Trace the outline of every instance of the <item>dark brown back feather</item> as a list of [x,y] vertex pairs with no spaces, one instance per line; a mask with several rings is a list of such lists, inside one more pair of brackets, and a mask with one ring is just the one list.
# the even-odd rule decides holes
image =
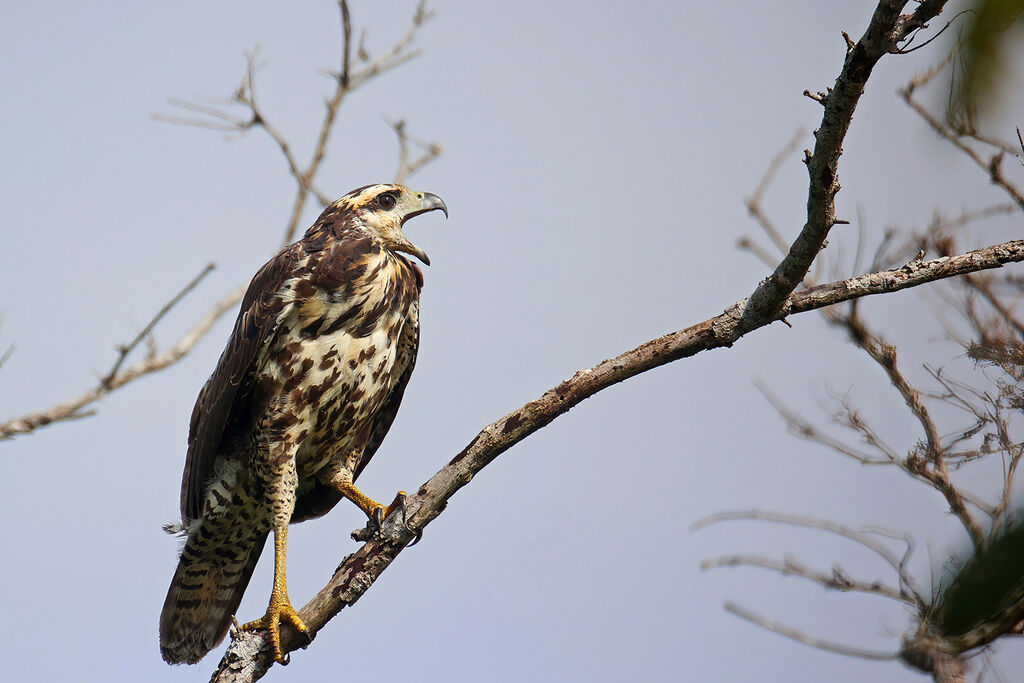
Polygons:
[[303,252],[303,242],[297,242],[281,252],[258,271],[251,282],[244,297],[230,338],[213,373],[200,392],[191,417],[186,460],[181,493],[181,511],[184,520],[196,519],[200,516],[206,483],[212,475],[215,461],[237,396],[247,378],[251,378],[250,368],[261,347],[272,339],[277,328],[279,313],[284,304],[276,295],[283,282],[294,274]]

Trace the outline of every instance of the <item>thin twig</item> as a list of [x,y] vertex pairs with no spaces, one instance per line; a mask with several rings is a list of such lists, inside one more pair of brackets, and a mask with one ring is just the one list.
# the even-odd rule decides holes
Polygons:
[[803,632],[788,626],[770,620],[730,601],[724,604],[725,610],[747,621],[778,634],[810,646],[838,654],[869,660],[894,660],[900,657],[900,652],[887,652],[863,649],[847,646],[811,636]]
[[780,560],[755,555],[733,554],[705,560],[701,564],[701,570],[730,567],[752,567],[761,568],[777,572],[785,576],[795,576],[809,580],[825,588],[845,592],[856,592],[877,595],[911,605],[916,606],[916,601],[902,593],[897,589],[878,581],[868,582],[851,579],[845,572],[837,567],[830,573],[818,572],[790,557]]
[[239,303],[246,287],[241,286],[215,303],[196,324],[183,335],[174,346],[162,353],[151,355],[111,376],[85,392],[69,400],[41,411],[10,420],[0,424],[0,441],[20,434],[26,434],[41,427],[55,422],[79,419],[94,413],[83,410],[113,391],[138,378],[161,370],[177,362],[187,355],[223,314]]
[[[761,180],[752,195],[744,201],[749,213],[761,227],[772,243],[778,250],[780,254],[785,254],[789,247],[787,241],[782,237],[781,233],[767,215],[762,206],[762,201],[768,186],[785,160],[798,148],[800,141],[805,135],[805,130],[798,129],[790,140],[771,160]],[[777,258],[768,263],[772,268],[778,264]]]
[[1003,189],[1020,208],[1024,209],[1024,194],[1006,179],[1001,170],[1002,151],[986,160],[969,146],[963,143],[955,132],[932,115],[913,98],[913,83],[902,90],[901,94],[905,102],[934,130],[942,137],[973,161],[977,165],[988,172],[991,181]]
[[216,268],[216,264],[209,262],[199,274],[160,309],[157,313],[137,335],[133,340],[126,345],[118,345],[119,356],[110,370],[100,381],[103,386],[109,389],[113,379],[117,374],[128,355],[144,340],[148,337],[153,329],[168,312],[187,295],[211,272]]
[[771,392],[765,384],[759,380],[755,380],[755,386],[769,402],[787,425],[792,433],[836,451],[851,458],[859,463],[867,465],[893,465],[898,463],[894,455],[887,453],[887,457],[880,458],[855,448],[840,440],[823,433],[787,407],[778,396]]
[[728,521],[765,521],[773,523],[820,530],[838,535],[854,542],[873,552],[885,561],[900,574],[901,580],[910,588],[910,592],[916,597],[920,597],[914,588],[912,578],[904,573],[905,561],[893,553],[890,548],[879,542],[866,533],[831,521],[803,516],[769,512],[760,510],[741,510],[720,512],[702,518],[693,523],[690,528],[691,531],[698,531],[708,526]]
[[[385,119],[395,132],[399,142],[399,165],[394,177],[394,183],[403,184],[409,177],[440,156],[444,150],[438,143],[428,143],[412,137],[406,131],[406,124],[404,120],[392,121]],[[422,151],[415,159],[410,156],[410,144],[418,148]]]

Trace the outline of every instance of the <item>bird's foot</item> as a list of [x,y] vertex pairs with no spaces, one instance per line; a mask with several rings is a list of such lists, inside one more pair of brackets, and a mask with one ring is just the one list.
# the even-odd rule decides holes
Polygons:
[[281,651],[280,624],[283,618],[300,633],[309,638],[308,629],[291,604],[286,594],[282,595],[276,590],[272,594],[270,603],[264,616],[259,619],[248,622],[238,628],[249,631],[266,630],[269,635],[275,662],[287,666],[291,657]]
[[401,520],[400,525],[404,526],[406,522],[407,504],[407,495],[405,491],[399,491],[392,502],[386,509],[378,504],[371,512],[367,524],[364,528],[352,532],[352,539],[359,541],[367,541],[381,538],[384,521],[388,519],[397,511],[401,511]]

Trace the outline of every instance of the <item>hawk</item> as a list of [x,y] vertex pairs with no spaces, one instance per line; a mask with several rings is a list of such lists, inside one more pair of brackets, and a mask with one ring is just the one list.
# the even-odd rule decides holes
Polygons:
[[274,537],[274,581],[266,614],[242,626],[245,630],[267,629],[276,661],[284,663],[278,624],[284,619],[301,632],[307,630],[288,599],[285,568],[288,525],[324,515],[343,497],[353,501],[370,519],[384,517],[405,500],[401,491],[387,510],[354,487],[357,478],[377,450],[395,418],[416,360],[419,335],[418,309],[423,274],[404,252],[429,265],[428,256],[405,237],[402,226],[408,219],[431,210],[448,211],[440,197],[393,184],[376,184],[354,190],[327,207],[302,239],[286,247],[258,271],[245,294],[228,344],[198,397],[191,418],[181,495],[181,525],[173,527],[187,537],[160,616],[161,655],[169,663],[196,663],[224,638],[270,532]]

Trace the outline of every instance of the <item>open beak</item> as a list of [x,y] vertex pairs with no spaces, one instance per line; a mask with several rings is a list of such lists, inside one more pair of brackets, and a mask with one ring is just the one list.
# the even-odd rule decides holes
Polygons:
[[[415,192],[414,194],[419,201],[418,207],[413,208],[413,210],[406,213],[402,219],[402,225],[411,218],[430,211],[439,210],[443,211],[447,219],[448,216],[447,206],[444,201],[438,196],[434,194],[425,192]],[[394,249],[408,253],[416,257],[426,265],[430,266],[430,260],[424,251],[406,239],[403,243],[395,245]]]

